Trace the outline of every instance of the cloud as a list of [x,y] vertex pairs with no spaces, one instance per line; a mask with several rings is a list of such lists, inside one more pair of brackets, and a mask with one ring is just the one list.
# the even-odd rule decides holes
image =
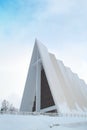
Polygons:
[[61,14],[69,13],[69,12],[75,3],[71,0],[72,1],[68,0],[48,0],[48,8],[49,12],[53,15],[54,13],[54,15]]
[[[9,0],[4,0],[6,1],[0,1],[0,13],[2,17],[3,21],[4,20],[3,16],[7,19],[7,20],[11,19],[9,20],[13,21],[11,20],[19,22],[17,21],[19,20],[21,22],[25,22],[25,24],[28,20],[28,22],[34,20],[34,14],[35,14],[40,11],[41,13],[43,9],[44,11],[45,5],[46,2],[43,0],[42,1],[38,0],[33,0],[35,1],[29,0],[11,0],[13,1]],[[1,14],[3,13],[3,15]]]
[[47,8],[48,12],[55,15],[62,14],[79,14],[86,13],[87,11],[87,1],[85,0],[81,1],[83,0],[47,0],[48,5]]
[[86,34],[87,32],[87,20],[86,16],[87,10],[87,5],[85,0],[81,1],[75,0],[57,0],[47,0],[46,3],[45,9],[40,11],[36,11],[36,13],[34,13],[34,22],[37,27],[35,27],[36,30],[38,26],[38,33],[39,31],[39,27],[42,31],[44,36],[48,34],[50,35],[51,41],[53,38],[53,41],[57,42],[63,42],[65,41],[70,42],[74,41],[72,42],[86,42],[87,40]]
[[[12,92],[14,87],[14,93],[19,92],[16,94],[21,95],[22,94],[23,86],[24,88],[25,79],[29,65],[32,50],[35,38],[36,37],[50,49],[48,50],[52,50],[56,56],[58,58],[64,61],[65,64],[70,67],[75,72],[76,72],[87,81],[87,72],[86,74],[87,58],[86,56],[87,54],[86,50],[87,46],[87,35],[86,37],[87,31],[87,20],[86,16],[87,12],[87,7],[86,9],[87,3],[85,0],[79,0],[81,1],[75,0],[33,0],[35,1],[29,0],[7,0],[8,3],[4,3],[7,1],[5,0],[2,7],[0,5],[0,17],[1,15],[0,25],[0,74],[1,79],[3,74],[3,78],[1,82],[0,80],[1,88],[3,84],[3,93],[2,96],[4,95],[6,91],[4,91],[6,88],[9,92],[6,94],[10,94]],[[21,94],[20,93],[21,90]]]

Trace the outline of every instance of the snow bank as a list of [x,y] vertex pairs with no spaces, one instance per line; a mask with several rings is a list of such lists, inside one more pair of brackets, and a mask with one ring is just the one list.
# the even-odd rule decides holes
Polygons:
[[84,116],[84,117],[66,116],[59,116],[61,117],[55,116],[39,115],[13,115],[7,114],[4,114],[0,115],[0,130],[87,130],[87,117]]

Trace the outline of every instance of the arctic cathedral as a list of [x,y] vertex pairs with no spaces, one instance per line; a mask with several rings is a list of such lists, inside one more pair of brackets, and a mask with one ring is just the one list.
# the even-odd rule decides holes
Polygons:
[[78,114],[79,116],[83,114],[84,115],[86,116],[87,112],[87,85],[83,80],[79,78],[77,74],[72,72],[70,68],[65,66],[61,60],[57,60],[54,54],[50,53],[44,45],[37,40],[36,39],[32,55],[27,77],[24,90],[22,99],[21,104],[20,111],[27,112],[34,112],[32,111],[39,112],[44,112],[42,113],[48,112],[52,112],[73,114]]

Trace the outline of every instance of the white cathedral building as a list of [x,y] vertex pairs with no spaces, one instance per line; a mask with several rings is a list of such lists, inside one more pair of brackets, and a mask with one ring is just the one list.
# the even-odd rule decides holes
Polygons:
[[87,85],[83,80],[79,78],[77,74],[72,72],[70,68],[65,66],[61,60],[57,60],[54,54],[50,53],[44,45],[37,40],[36,39],[35,43],[32,56],[28,73],[27,77],[24,91],[21,103],[20,111],[27,112],[34,112],[32,111],[41,112],[53,112],[62,113],[73,114],[78,114],[79,116],[82,114],[86,115],[87,111]]

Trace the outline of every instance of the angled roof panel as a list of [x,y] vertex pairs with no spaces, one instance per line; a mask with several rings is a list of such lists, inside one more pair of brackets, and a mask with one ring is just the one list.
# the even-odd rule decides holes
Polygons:
[[[44,70],[49,86],[50,90],[51,90],[52,96],[54,100],[56,108],[58,112],[83,112],[87,110],[87,94],[86,96],[87,89],[87,85],[74,73],[68,67],[64,66],[63,62],[59,60],[57,60],[53,54],[49,53],[46,47],[38,41],[36,39],[35,45],[32,56],[29,70],[26,82],[23,96],[20,110],[23,111],[32,111],[32,109],[35,97],[36,90],[37,78],[38,75],[36,74],[40,72],[40,70],[37,71],[36,68],[38,67],[34,67],[34,64],[38,65],[38,61],[40,61],[40,63]],[[40,74],[39,75],[40,77]],[[40,81],[40,78],[39,79]]]

